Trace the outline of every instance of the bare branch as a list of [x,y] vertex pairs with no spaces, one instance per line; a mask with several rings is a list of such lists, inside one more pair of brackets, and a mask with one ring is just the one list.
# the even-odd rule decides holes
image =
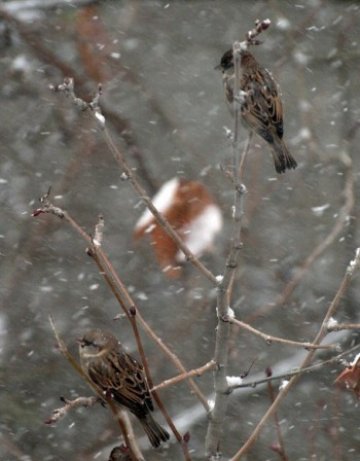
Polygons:
[[336,331],[347,330],[360,330],[360,323],[336,323],[327,326],[327,330],[330,332]]
[[63,397],[59,398],[64,404],[63,406],[53,410],[52,414],[45,422],[46,425],[51,425],[55,424],[60,420],[64,418],[70,411],[79,407],[84,407],[86,408],[94,406],[96,402],[102,401],[97,397],[94,396],[90,397],[79,397],[73,400],[69,400]]
[[239,320],[235,318],[230,318],[229,322],[234,324],[249,332],[250,332],[260,337],[265,340],[268,344],[275,343],[280,343],[296,347],[301,347],[307,349],[324,349],[328,350],[330,349],[334,350],[339,346],[335,345],[315,345],[312,343],[295,341],[266,334],[258,330],[246,323]]
[[74,78],[66,77],[62,83],[58,85],[49,85],[49,89],[56,92],[63,92],[67,97],[71,99],[75,106],[81,110],[84,111],[88,109],[92,109],[91,104],[76,96],[74,86]]
[[246,36],[246,40],[249,45],[259,45],[261,42],[256,39],[257,36],[270,27],[271,23],[270,19],[266,19],[262,20],[256,20],[255,23],[255,28],[252,29],[247,32]]
[[324,366],[338,362],[341,362],[342,358],[357,351],[360,347],[360,344],[355,346],[329,359],[304,368],[297,368],[281,374],[275,375],[261,379],[255,380],[257,381],[252,380],[229,386],[229,390],[233,390],[241,388],[254,388],[262,384],[266,383],[270,381],[281,380],[286,380],[294,376],[300,375],[316,371]]
[[215,361],[211,360],[206,364],[201,367],[194,369],[176,376],[172,378],[166,380],[159,384],[155,386],[151,389],[151,392],[160,390],[173,385],[181,382],[189,378],[194,376],[198,377],[205,373],[206,372],[214,368],[216,364]]
[[230,328],[230,323],[226,321],[233,316],[233,311],[230,309],[233,285],[237,268],[239,255],[242,245],[241,235],[242,231],[242,220],[244,213],[244,203],[247,190],[242,181],[244,173],[245,159],[249,149],[252,136],[251,131],[244,149],[241,155],[239,145],[241,105],[238,97],[240,93],[241,67],[241,54],[250,45],[258,44],[256,38],[260,33],[268,28],[270,24],[269,20],[255,21],[255,28],[247,33],[245,42],[234,42],[233,46],[234,70],[234,133],[232,148],[234,193],[233,212],[233,228],[231,249],[227,258],[224,274],[218,287],[217,306],[218,325],[216,331],[216,339],[214,359],[217,365],[214,375],[214,383],[215,393],[214,406],[211,412],[205,443],[207,455],[211,458],[217,456],[222,434],[223,422],[226,414],[228,399],[227,365],[228,361]]
[[36,217],[42,213],[50,213],[60,218],[64,218],[64,213],[62,209],[58,207],[56,207],[50,202],[49,197],[51,193],[51,188],[50,186],[47,193],[40,197],[39,201],[42,205],[40,208],[36,209],[32,212],[32,217]]
[[[244,213],[244,206],[246,191],[246,187],[242,182],[244,163],[250,144],[251,133],[241,156],[239,146],[240,114],[240,103],[234,98],[234,137],[232,147],[234,192],[233,213],[233,227],[231,247],[226,262],[224,273],[220,280],[217,296],[217,312],[218,322],[216,332],[214,359],[217,365],[214,374],[214,384],[215,392],[214,405],[210,415],[205,444],[208,457],[216,457],[222,435],[223,422],[226,414],[228,402],[228,392],[227,369],[229,349],[230,324],[227,320],[233,317],[233,312],[230,308],[233,283],[235,277],[240,251],[242,247],[241,235],[242,229],[242,220]],[[239,92],[241,52],[243,46],[236,41],[233,46],[234,63],[235,67],[234,90],[236,96]]]

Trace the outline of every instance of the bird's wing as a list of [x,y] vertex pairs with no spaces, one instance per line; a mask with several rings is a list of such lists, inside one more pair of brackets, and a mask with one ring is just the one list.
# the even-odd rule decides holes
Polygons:
[[143,368],[133,357],[126,353],[114,353],[108,355],[106,361],[102,360],[90,366],[88,372],[90,377],[93,381],[103,392],[112,396],[115,401],[128,408],[138,417],[145,416],[149,410],[153,411],[153,405],[144,373]]
[[281,139],[283,136],[283,109],[281,99],[279,95],[277,85],[274,81],[272,75],[266,69],[262,69],[263,74],[264,78],[264,84],[262,87],[262,95],[264,99],[264,104],[266,104],[268,112],[274,126],[275,126],[277,134]]
[[266,70],[262,69],[251,75],[243,75],[241,87],[247,94],[246,99],[241,108],[243,118],[247,124],[266,140],[271,143],[273,142],[273,126],[281,139],[283,135],[283,112],[281,100],[278,94],[276,85],[269,74]]

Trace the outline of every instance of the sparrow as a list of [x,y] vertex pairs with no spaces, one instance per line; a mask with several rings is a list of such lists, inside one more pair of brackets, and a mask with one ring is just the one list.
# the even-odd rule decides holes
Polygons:
[[122,345],[112,333],[98,329],[94,329],[87,332],[78,341],[81,368],[100,393],[111,399],[118,404],[126,408],[137,417],[148,437],[153,447],[157,447],[169,439],[169,433],[155,421],[151,414],[154,408],[147,381],[141,364],[125,351]]
[[[270,73],[258,63],[252,54],[249,51],[241,50],[241,72],[239,86],[240,90],[244,92],[244,97],[240,104],[240,110],[242,122],[247,128],[253,131],[263,138],[271,146],[276,172],[279,173],[284,173],[286,169],[296,169],[297,163],[290,153],[283,139],[283,109],[281,100],[278,91],[278,87]],[[233,114],[235,68],[234,67],[233,50],[231,49],[223,54],[220,64],[216,68],[222,69],[225,95],[231,111]]]

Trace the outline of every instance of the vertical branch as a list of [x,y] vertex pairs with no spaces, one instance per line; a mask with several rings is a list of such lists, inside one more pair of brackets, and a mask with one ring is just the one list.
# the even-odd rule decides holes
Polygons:
[[227,259],[224,274],[218,286],[217,299],[217,310],[218,322],[216,332],[216,339],[214,359],[216,364],[214,375],[215,398],[213,407],[210,413],[210,419],[205,441],[206,451],[209,459],[215,459],[219,453],[222,434],[222,430],[228,403],[228,397],[230,393],[227,378],[229,347],[229,341],[231,324],[229,320],[233,315],[229,305],[231,301],[231,294],[239,257],[240,249],[242,248],[241,239],[242,217],[244,213],[244,203],[246,188],[240,179],[240,165],[244,165],[244,161],[249,145],[248,141],[241,157],[239,147],[240,107],[238,95],[240,90],[240,72],[241,52],[243,44],[235,42],[233,47],[235,70],[234,95],[234,120],[233,159],[233,174],[234,192],[233,215],[234,222],[231,248]]
[[219,453],[222,436],[222,431],[228,403],[228,396],[231,391],[227,379],[228,359],[229,353],[230,321],[234,316],[232,309],[230,308],[233,283],[235,277],[240,251],[242,247],[241,236],[246,188],[242,181],[244,172],[245,158],[249,149],[252,136],[251,131],[242,154],[240,156],[239,141],[239,132],[242,100],[248,96],[241,91],[241,61],[242,53],[251,45],[256,45],[260,43],[257,39],[258,35],[267,29],[272,24],[270,20],[266,19],[261,21],[255,20],[255,28],[247,32],[245,41],[238,41],[234,42],[232,51],[234,64],[233,102],[234,106],[234,134],[232,150],[233,166],[234,200],[233,209],[233,227],[232,242],[229,254],[227,258],[224,273],[218,283],[217,290],[217,312],[218,322],[216,332],[216,339],[214,359],[216,365],[214,377],[215,398],[213,408],[210,413],[210,417],[205,444],[208,459],[219,459]]

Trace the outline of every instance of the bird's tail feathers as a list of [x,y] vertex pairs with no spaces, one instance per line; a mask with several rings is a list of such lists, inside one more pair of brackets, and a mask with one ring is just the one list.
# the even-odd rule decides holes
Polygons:
[[153,447],[158,447],[162,442],[166,442],[169,438],[169,434],[161,425],[156,422],[149,412],[145,417],[139,419],[148,437],[150,442]]
[[273,155],[275,167],[277,173],[284,173],[288,169],[294,169],[297,167],[297,163],[292,156],[283,140],[280,139],[275,141],[272,145],[273,149]]

